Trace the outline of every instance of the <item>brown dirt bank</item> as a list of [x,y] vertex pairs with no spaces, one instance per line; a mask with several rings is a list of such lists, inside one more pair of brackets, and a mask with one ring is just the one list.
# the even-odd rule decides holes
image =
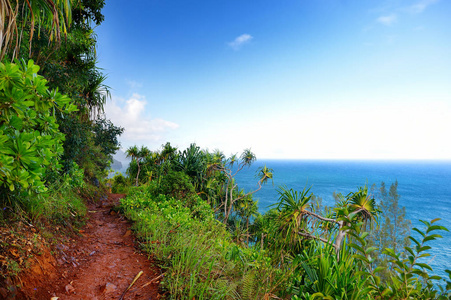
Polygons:
[[158,299],[162,297],[158,290],[159,280],[152,280],[159,277],[161,271],[153,265],[146,255],[140,252],[130,230],[130,223],[110,209],[125,195],[115,194],[109,194],[108,199],[88,205],[89,219],[86,225],[77,237],[70,239],[70,243],[57,245],[55,250],[56,258],[52,257],[48,251],[36,259],[38,263],[31,268],[29,272],[21,277],[22,291],[24,295],[16,297],[19,299],[44,299],[48,300],[55,296],[61,299],[118,299],[129,286],[137,274],[142,270],[143,273],[126,293],[123,299]]

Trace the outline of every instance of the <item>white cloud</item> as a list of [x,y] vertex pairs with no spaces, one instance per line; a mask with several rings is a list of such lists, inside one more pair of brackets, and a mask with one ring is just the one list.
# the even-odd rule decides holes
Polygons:
[[124,146],[143,143],[164,142],[164,135],[169,131],[177,129],[179,125],[173,122],[157,118],[152,119],[146,112],[146,108],[147,102],[144,96],[135,93],[130,98],[126,100],[119,98],[113,97],[112,101],[108,102],[105,108],[106,116],[117,126],[125,127],[125,131],[121,137]]
[[384,25],[389,26],[393,24],[393,23],[397,21],[397,15],[395,14],[389,14],[391,15],[381,16],[378,19],[377,17],[377,22],[378,22]]
[[234,41],[228,43],[229,46],[235,50],[239,50],[243,45],[250,42],[253,38],[251,35],[247,34],[243,34],[234,39]]
[[129,89],[134,89],[143,87],[143,84],[140,82],[139,82],[132,80],[126,80],[126,84],[131,88]]
[[440,0],[422,0],[409,7],[408,10],[409,11],[413,13],[421,13],[429,6],[439,1]]

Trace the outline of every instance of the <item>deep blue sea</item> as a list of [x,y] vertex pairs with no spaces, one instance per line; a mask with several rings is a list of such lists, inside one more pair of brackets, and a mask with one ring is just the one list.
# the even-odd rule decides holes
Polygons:
[[[447,227],[451,231],[451,161],[363,161],[301,160],[258,160],[248,169],[241,171],[236,178],[239,187],[249,191],[257,187],[255,173],[258,168],[265,165],[274,170],[274,185],[270,182],[253,196],[259,201],[259,209],[261,213],[267,211],[269,206],[277,201],[278,197],[276,188],[281,185],[300,190],[306,187],[317,196],[322,198],[323,205],[331,206],[335,203],[332,195],[334,191],[346,195],[351,192],[357,191],[360,186],[376,184],[379,186],[382,181],[386,183],[387,190],[392,182],[398,181],[398,192],[401,197],[399,203],[406,208],[407,217],[412,221],[412,226],[423,230],[424,226],[419,220],[431,221],[436,218],[442,218],[437,224]],[[436,275],[445,276],[444,269],[451,269],[451,232],[441,232],[443,238],[429,242],[431,256],[426,259],[433,268]]]

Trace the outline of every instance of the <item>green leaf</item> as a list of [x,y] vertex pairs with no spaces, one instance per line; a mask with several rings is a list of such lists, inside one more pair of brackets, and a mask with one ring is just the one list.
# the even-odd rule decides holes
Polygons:
[[[24,194],[32,192],[41,192],[47,190],[42,181],[45,176],[46,169],[44,165],[52,161],[52,167],[55,171],[60,165],[58,158],[63,151],[62,144],[64,136],[58,129],[55,117],[50,117],[50,109],[53,104],[48,97],[49,93],[46,80],[36,73],[40,68],[30,61],[22,64],[0,63],[0,112],[0,184],[14,192],[16,187],[20,187]],[[71,99],[52,90],[52,95],[57,95],[65,107],[71,104]],[[59,111],[66,113],[63,107],[58,107]]]
[[10,120],[9,124],[15,129],[21,131],[23,127],[23,123],[22,119],[16,116],[13,116]]
[[358,259],[367,263],[369,263],[369,262],[368,258],[362,255],[358,254],[354,255],[354,257]]
[[417,232],[423,237],[425,237],[425,233],[424,233],[418,229],[414,227],[414,228],[411,229]]
[[404,263],[399,260],[397,260],[393,262],[395,263],[395,264],[399,266],[400,270],[407,270],[408,268]]
[[431,223],[432,224],[436,222],[441,220],[441,218],[436,218],[432,220]]
[[366,249],[366,253],[368,253],[368,254],[376,250],[378,250],[378,247],[370,247]]
[[429,270],[432,271],[432,269],[428,264],[424,263],[415,263],[415,265],[416,265]]
[[437,225],[433,225],[429,227],[428,228],[426,232],[427,233],[428,233],[435,230],[440,230],[449,231],[446,227]]
[[385,296],[389,294],[390,292],[391,294],[391,292],[390,288],[387,288],[382,292],[382,296]]
[[422,247],[417,247],[417,251],[418,253],[426,251],[432,248],[429,246],[424,246]]
[[419,269],[413,269],[411,272],[411,273],[424,277],[426,273],[423,271]]
[[404,247],[405,250],[409,252],[412,256],[415,256],[415,254],[411,248],[409,247]]
[[426,253],[424,253],[420,255],[419,254],[418,258],[427,257],[428,257],[432,254]]
[[425,227],[428,227],[432,225],[428,222],[423,220],[418,220],[421,222],[427,226]]
[[396,254],[393,249],[389,248],[385,248],[385,251],[384,249],[383,253],[395,258],[398,258],[399,255]]
[[416,246],[420,246],[420,244],[416,239],[411,236],[409,236],[410,241],[411,240],[416,244],[418,245]]
[[432,234],[434,235],[430,235],[423,239],[423,241],[424,243],[428,241],[434,240],[438,238],[442,238],[442,236],[438,234]]
[[361,247],[354,243],[349,243],[349,246],[357,250],[362,253],[365,253],[363,249]]

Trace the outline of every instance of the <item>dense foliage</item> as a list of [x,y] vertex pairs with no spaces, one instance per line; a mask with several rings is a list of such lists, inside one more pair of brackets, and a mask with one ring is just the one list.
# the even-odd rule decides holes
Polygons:
[[168,291],[170,299],[268,299],[284,287],[283,283],[287,280],[286,273],[279,268],[274,268],[270,260],[265,256],[265,252],[250,248],[241,247],[232,241],[231,236],[224,225],[216,220],[213,212],[207,202],[199,198],[194,202],[188,204],[183,200],[157,193],[154,185],[150,185],[133,189],[122,203],[122,208],[127,216],[136,222],[134,226],[143,242],[144,249],[153,255],[165,271],[162,287]]
[[77,112],[64,116],[60,114],[55,115],[60,130],[65,136],[63,143],[63,155],[60,162],[64,172],[69,172],[74,162],[83,168],[88,179],[92,180],[103,177],[112,155],[119,147],[117,136],[123,132],[122,128],[114,126],[111,122],[103,117],[103,108],[109,95],[109,89],[104,83],[106,77],[97,66],[96,49],[96,36],[92,27],[100,25],[104,18],[101,11],[104,5],[104,0],[69,0],[47,1],[12,1],[2,0],[5,15],[0,20],[5,23],[0,29],[0,35],[4,34],[2,41],[2,57],[5,62],[15,58],[32,59],[40,66],[40,75],[45,76],[49,89],[56,89],[71,99],[71,103],[78,108]]
[[[384,182],[379,189],[363,187],[345,196],[340,194],[335,195],[336,201],[334,207],[323,207],[320,200],[307,189],[299,192],[287,187],[278,187],[279,198],[272,209],[263,215],[258,214],[258,207],[252,196],[255,191],[244,191],[237,186],[233,176],[256,159],[248,149],[242,155],[226,158],[220,151],[208,152],[193,144],[182,152],[166,144],[160,151],[151,151],[146,148],[131,147],[128,152],[133,159],[128,171],[129,179],[117,174],[112,184],[142,185],[133,188],[122,202],[122,208],[127,216],[136,222],[135,227],[142,240],[144,249],[155,255],[165,272],[162,284],[172,299],[289,299],[448,299],[451,295],[449,282],[431,273],[432,269],[423,258],[429,256],[430,242],[442,236],[437,232],[448,229],[436,224],[439,220],[423,221],[425,228],[412,228],[417,235],[409,235],[409,221],[405,219],[405,211],[398,203],[397,183],[392,184],[387,193]],[[257,173],[258,187],[273,175],[265,166]],[[411,247],[407,240],[415,243]]]
[[37,74],[39,68],[30,60],[27,64],[23,63],[19,64],[0,63],[0,184],[1,188],[8,187],[10,191],[14,191],[16,187],[43,192],[45,188],[43,181],[47,171],[59,170],[59,159],[63,152],[62,145],[65,137],[58,129],[58,125],[56,121],[56,114],[60,114],[62,118],[67,114],[76,110],[76,106],[72,104],[70,98],[59,93],[48,89],[46,80]]
[[[21,224],[39,228],[40,234],[52,237],[52,232],[63,226],[69,231],[75,229],[83,223],[86,212],[85,202],[79,197],[98,199],[104,192],[102,188],[112,156],[119,147],[118,136],[124,131],[103,117],[103,108],[109,95],[109,89],[104,83],[106,77],[96,65],[96,38],[93,28],[101,23],[104,18],[101,12],[105,0],[48,0],[22,1],[0,0],[0,209],[0,230],[13,232],[13,240],[21,241],[20,233],[14,231],[14,227],[21,228]],[[7,281],[6,277],[19,275],[20,270],[28,265],[26,257],[12,255],[11,247],[17,247],[6,241],[3,234],[0,238],[0,290]]]
[[[126,154],[132,158],[127,178],[118,174],[111,180],[113,191],[129,193],[120,206],[125,214],[135,222],[135,228],[145,249],[154,255],[166,273],[161,284],[173,299],[441,299],[449,299],[451,295],[451,270],[449,282],[430,274],[433,270],[424,259],[429,256],[430,242],[441,237],[437,232],[448,229],[436,224],[440,220],[424,221],[425,229],[413,228],[415,236],[410,234],[404,210],[398,205],[397,182],[387,192],[383,184],[379,191],[380,205],[365,186],[345,196],[337,194],[335,207],[323,207],[309,190],[296,191],[287,187],[279,187],[279,198],[273,209],[261,216],[253,195],[274,176],[272,170],[265,166],[257,171],[255,189],[250,191],[241,190],[234,179],[236,175],[250,166],[257,158],[248,148],[240,155],[225,156],[221,151],[208,152],[193,144],[181,152],[167,142],[160,151],[152,151],[145,147],[130,147]],[[78,196],[82,190],[87,197],[92,189],[90,183],[99,184],[105,176],[111,155],[119,148],[118,136],[124,131],[103,117],[103,108],[109,95],[109,88],[104,84],[105,76],[96,65],[96,38],[93,28],[103,21],[104,0],[56,0],[18,1],[0,0],[0,153],[0,226],[10,226],[5,220],[26,220],[27,224],[45,223],[71,226],[82,222],[87,210]],[[18,275],[23,264],[10,258],[2,261],[0,276]],[[0,251],[10,245],[2,241]]]

